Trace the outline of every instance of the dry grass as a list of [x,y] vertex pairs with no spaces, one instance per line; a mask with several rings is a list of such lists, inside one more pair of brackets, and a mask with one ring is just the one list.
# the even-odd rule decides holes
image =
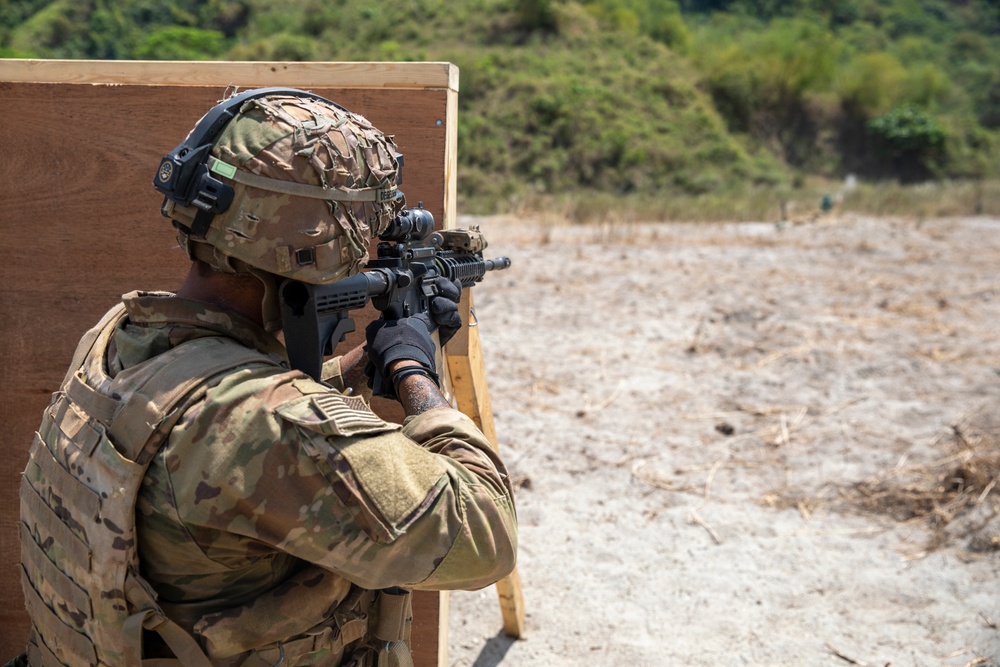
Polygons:
[[[811,181],[799,188],[757,186],[703,195],[678,194],[665,191],[661,194],[622,195],[600,192],[532,193],[510,200],[500,214],[534,218],[551,217],[574,223],[621,223],[659,221],[670,222],[737,222],[752,221],[775,222],[800,222],[812,220],[822,215],[821,203],[827,195],[835,202],[835,211],[872,215],[921,219],[937,217],[984,215],[1000,215],[1000,180],[980,181],[946,181],[912,185],[892,183],[863,183],[822,180]],[[460,208],[476,209],[475,202],[464,202]]]
[[946,453],[941,459],[924,464],[907,464],[904,460],[891,469],[842,489],[837,503],[858,511],[884,515],[901,522],[917,522],[927,527],[932,535],[926,549],[933,550],[955,539],[967,539],[969,551],[1000,551],[1000,531],[994,520],[1000,513],[1000,500],[996,487],[1000,479],[1000,419],[985,405],[950,426],[950,433],[938,440]]

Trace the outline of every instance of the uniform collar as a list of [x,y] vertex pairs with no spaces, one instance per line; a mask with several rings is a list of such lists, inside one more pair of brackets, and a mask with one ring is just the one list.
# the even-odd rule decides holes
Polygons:
[[238,314],[209,303],[184,298],[165,292],[132,291],[122,297],[131,324],[142,327],[170,329],[170,337],[172,345],[208,335],[223,335],[234,339],[246,346],[283,359],[287,358],[285,348],[279,340],[256,323]]

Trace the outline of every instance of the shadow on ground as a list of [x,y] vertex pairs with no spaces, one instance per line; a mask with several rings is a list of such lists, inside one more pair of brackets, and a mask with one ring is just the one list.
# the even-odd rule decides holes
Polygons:
[[472,667],[496,667],[503,660],[507,653],[516,641],[516,639],[509,637],[501,630],[498,634],[488,640],[474,662]]

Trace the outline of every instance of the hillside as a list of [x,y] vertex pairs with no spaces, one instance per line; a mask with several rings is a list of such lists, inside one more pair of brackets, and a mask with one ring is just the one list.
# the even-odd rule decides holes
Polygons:
[[[173,0],[165,3],[148,0],[0,0],[0,55],[11,57],[138,59],[349,60],[450,60],[461,67],[459,189],[467,211],[505,210],[546,197],[574,201],[573,193],[587,191],[586,207],[601,209],[627,195],[634,201],[657,201],[658,213],[671,218],[685,213],[668,207],[667,200],[703,207],[706,198],[789,198],[855,174],[867,183],[904,183],[997,177],[1000,167],[1000,10],[991,0],[793,0],[603,0],[576,2],[569,0],[465,1],[417,0],[389,8],[356,0]],[[983,207],[984,189],[977,188],[978,207]]]

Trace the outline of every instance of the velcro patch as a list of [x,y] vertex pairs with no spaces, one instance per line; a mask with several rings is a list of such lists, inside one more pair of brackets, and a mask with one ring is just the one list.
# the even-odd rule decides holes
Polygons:
[[364,400],[359,397],[349,397],[333,393],[321,395],[314,395],[313,399],[315,404],[329,420],[335,424],[343,431],[343,435],[349,435],[373,428],[380,429],[389,424],[374,414]]
[[391,431],[401,429],[399,425],[386,422],[376,415],[362,398],[346,396],[333,392],[318,394],[312,394],[288,401],[276,408],[276,413],[284,419],[295,424],[322,434],[342,437]]

